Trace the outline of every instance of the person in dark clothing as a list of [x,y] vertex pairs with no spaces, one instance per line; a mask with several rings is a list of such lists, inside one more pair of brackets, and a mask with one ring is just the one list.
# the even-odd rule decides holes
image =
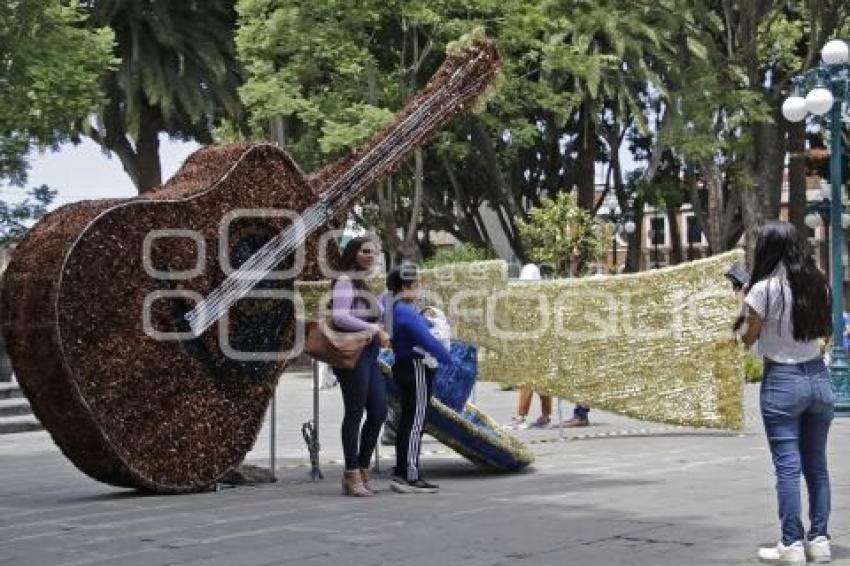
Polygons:
[[390,332],[395,358],[392,375],[400,394],[401,413],[396,438],[396,464],[391,488],[398,493],[435,493],[439,486],[423,480],[419,468],[419,460],[424,423],[427,416],[432,391],[433,369],[426,365],[421,350],[436,358],[439,364],[451,364],[450,352],[430,332],[429,324],[414,305],[421,292],[417,266],[405,264],[390,271],[387,277],[388,300],[387,305],[387,327]]
[[359,237],[351,240],[345,248],[340,259],[340,275],[332,285],[331,315],[335,328],[343,332],[369,332],[375,339],[365,348],[354,369],[333,368],[341,389],[345,409],[341,430],[341,435],[345,460],[345,470],[342,480],[343,495],[362,497],[374,495],[377,491],[370,482],[368,468],[382,425],[387,413],[387,400],[384,379],[377,363],[380,346],[389,344],[389,337],[379,323],[383,314],[380,303],[369,291],[363,278],[374,266],[376,247],[368,237]]

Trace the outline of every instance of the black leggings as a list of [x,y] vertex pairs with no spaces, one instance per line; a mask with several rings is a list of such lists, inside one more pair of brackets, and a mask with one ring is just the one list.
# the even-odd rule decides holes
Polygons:
[[394,380],[399,390],[401,413],[396,438],[396,463],[395,474],[412,482],[420,478],[419,463],[422,437],[424,430],[424,423],[428,413],[432,389],[432,370],[424,365],[420,358],[410,360],[396,360],[393,369]]
[[[379,351],[377,344],[373,343],[364,350],[356,366],[351,369],[333,368],[342,392],[345,411],[341,429],[341,434],[344,453],[346,470],[367,469],[376,446],[381,427],[387,415],[387,399],[385,379],[377,363],[377,358]],[[362,422],[364,409],[366,413],[365,423]]]

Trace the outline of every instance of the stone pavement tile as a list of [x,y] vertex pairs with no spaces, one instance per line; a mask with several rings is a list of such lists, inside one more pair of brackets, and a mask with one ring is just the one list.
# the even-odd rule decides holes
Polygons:
[[[310,381],[295,377],[282,383],[278,428],[279,484],[191,495],[148,497],[98,484],[82,475],[42,436],[33,434],[27,443],[0,444],[0,564],[41,566],[102,564],[122,566],[179,564],[248,566],[272,564],[325,565],[398,564],[411,566],[548,564],[615,565],[752,564],[755,547],[776,537],[777,527],[771,463],[759,422],[752,421],[745,435],[683,430],[640,433],[653,425],[598,413],[599,431],[629,429],[631,436],[597,435],[581,440],[557,441],[557,430],[528,433],[539,462],[524,474],[488,475],[433,442],[426,447],[440,452],[423,458],[426,475],[443,486],[437,496],[402,496],[386,492],[368,501],[339,497],[340,465],[323,465],[327,480],[315,483],[307,481],[306,457],[299,424],[310,415]],[[850,484],[844,471],[850,464],[845,446],[850,439],[850,420],[841,420],[834,425],[830,447],[834,494],[832,531],[838,543],[839,564],[850,557],[842,541],[850,540]],[[337,430],[342,409],[338,390],[323,392],[322,460],[341,457]],[[478,401],[499,420],[510,418],[516,395],[482,385]],[[261,446],[250,455],[254,462],[269,458]],[[378,481],[387,490],[388,477],[380,474]],[[747,389],[751,404],[754,388]]]

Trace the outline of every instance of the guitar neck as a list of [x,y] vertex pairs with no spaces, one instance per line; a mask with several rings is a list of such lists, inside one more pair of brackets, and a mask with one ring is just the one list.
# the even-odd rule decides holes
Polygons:
[[300,219],[268,242],[233,273],[201,303],[186,315],[195,336],[202,333],[279,264],[331,219],[348,208],[368,190],[396,169],[410,152],[432,136],[455,114],[471,106],[488,86],[499,71],[499,57],[492,43],[486,41],[475,45],[463,54],[449,58],[421,92],[407,103],[390,124],[377,133],[364,147],[325,168],[319,178],[323,179],[318,202],[302,212]]

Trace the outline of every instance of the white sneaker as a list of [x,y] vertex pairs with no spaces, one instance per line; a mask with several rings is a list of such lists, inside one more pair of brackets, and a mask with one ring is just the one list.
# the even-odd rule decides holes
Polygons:
[[804,547],[802,541],[797,541],[788,546],[783,545],[781,541],[774,547],[759,548],[758,553],[759,560],[769,563],[784,564],[790,564],[798,566],[802,566],[806,564],[806,557]]
[[504,429],[509,430],[524,430],[529,427],[529,423],[527,422],[526,417],[516,416],[512,418],[511,422],[503,426]]
[[831,562],[831,551],[830,540],[824,536],[820,536],[811,541],[804,542],[805,554],[809,560],[816,563],[826,563]]

